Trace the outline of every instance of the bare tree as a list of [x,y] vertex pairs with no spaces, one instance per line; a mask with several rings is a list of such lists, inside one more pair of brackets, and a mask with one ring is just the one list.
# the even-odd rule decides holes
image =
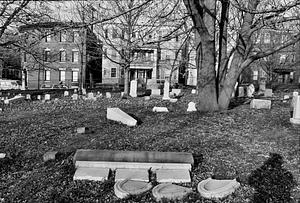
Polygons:
[[[299,8],[300,1],[291,1],[287,2],[279,1],[272,1],[254,0],[250,1],[228,0],[213,1],[205,0],[184,0],[185,5],[192,20],[198,35],[197,57],[198,81],[197,87],[199,91],[199,98],[198,103],[200,111],[213,111],[225,109],[228,107],[235,84],[239,76],[244,69],[248,68],[251,63],[261,58],[268,56],[296,43],[300,40],[300,36],[298,31],[294,31],[294,37],[282,44],[278,44],[273,47],[267,47],[262,50],[257,49],[254,42],[254,34],[264,28],[272,28],[272,26],[284,26],[294,23],[294,27],[299,21],[299,15],[292,9]],[[221,14],[217,12],[217,1],[221,7]],[[219,30],[219,39],[216,43],[216,30]],[[216,52],[216,44],[218,44],[220,51]],[[217,57],[220,64],[218,68],[217,64]],[[227,45],[228,49],[224,49]]]

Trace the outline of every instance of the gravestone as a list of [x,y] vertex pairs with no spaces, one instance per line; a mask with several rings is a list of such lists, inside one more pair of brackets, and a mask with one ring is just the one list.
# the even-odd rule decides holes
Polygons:
[[238,89],[238,97],[244,97],[245,96],[244,91],[244,87],[240,86]]
[[129,126],[135,126],[137,124],[137,120],[136,120],[126,113],[121,110],[122,109],[116,108],[107,108],[107,119],[120,122]]
[[168,112],[168,111],[167,107],[153,107],[152,111],[155,112]]
[[272,97],[273,96],[272,89],[265,89],[264,96],[267,97]]
[[26,100],[31,100],[31,95],[30,94],[26,94]]
[[196,106],[197,105],[193,102],[189,102],[188,105],[187,113],[188,112],[192,112],[197,111]]
[[177,98],[173,98],[169,100],[171,103],[175,103],[179,100]]
[[37,100],[41,100],[41,95],[37,95]]
[[65,97],[69,96],[69,91],[64,91],[64,95]]
[[192,89],[191,92],[191,94],[196,94],[197,92],[197,90],[196,89]]
[[43,161],[46,162],[51,160],[55,160],[56,156],[58,152],[56,151],[50,151],[46,152],[43,156]]
[[0,159],[4,159],[6,157],[6,153],[0,153]]
[[266,88],[266,84],[265,80],[261,80],[259,84],[259,91],[261,92],[265,92]]
[[127,179],[138,181],[142,181],[149,182],[149,177],[148,170],[146,169],[136,169],[132,168],[130,169],[118,168],[120,169],[116,169],[115,176],[115,181],[121,181]]
[[290,122],[293,124],[298,125],[300,125],[300,96],[295,96],[293,97],[294,101],[293,116],[294,117],[290,118]]
[[106,92],[106,98],[111,98],[112,97],[110,92]]
[[85,167],[78,167],[73,177],[73,180],[85,180],[102,181],[107,180],[109,175],[110,169],[108,168],[103,168]]
[[247,97],[253,97],[254,91],[255,93],[255,88],[253,84],[250,84],[247,88]]
[[168,81],[166,80],[164,84],[163,94],[163,98],[161,99],[165,100],[169,100],[170,98],[169,93],[170,85]]
[[161,90],[159,89],[151,89],[151,96],[160,96]]
[[87,93],[85,88],[83,88],[82,91],[82,95],[86,95]]
[[250,104],[250,108],[259,109],[271,109],[271,100],[255,99],[253,99]]
[[173,183],[190,183],[191,181],[190,173],[189,170],[183,169],[178,170],[174,169],[160,169],[156,170],[156,176],[157,182],[162,183],[172,182]]
[[50,100],[50,94],[45,94],[45,98],[44,96],[45,100],[45,101]]
[[144,99],[145,101],[149,101],[151,99],[150,96],[145,96]]
[[176,97],[177,96],[181,93],[181,89],[172,89],[171,93],[172,91],[173,95],[174,93]]
[[132,80],[130,83],[130,96],[133,97],[137,97],[137,80]]
[[292,101],[291,99],[290,106],[290,116],[292,119],[293,115],[294,107],[295,100],[298,95],[298,92],[294,91],[293,94]]
[[89,92],[87,96],[88,99],[94,99],[94,95],[93,92]]
[[125,97],[124,96],[124,92],[121,92],[121,98]]
[[72,100],[78,100],[78,94],[74,93],[72,96]]

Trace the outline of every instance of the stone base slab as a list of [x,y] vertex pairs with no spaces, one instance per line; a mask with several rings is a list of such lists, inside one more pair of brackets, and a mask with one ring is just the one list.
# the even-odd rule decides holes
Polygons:
[[127,179],[137,181],[142,181],[149,182],[149,174],[147,169],[134,169],[130,168],[126,169],[122,168],[122,169],[117,168],[116,170],[115,177],[115,181],[121,181]]
[[110,169],[108,168],[103,168],[91,167],[93,168],[85,167],[78,167],[73,177],[73,180],[88,180],[99,181],[103,181],[108,179]]
[[191,178],[190,175],[189,170],[168,169],[167,169],[158,169],[157,171],[156,169],[156,174],[157,182],[162,183],[168,183],[166,182],[173,183],[189,183],[191,182]]

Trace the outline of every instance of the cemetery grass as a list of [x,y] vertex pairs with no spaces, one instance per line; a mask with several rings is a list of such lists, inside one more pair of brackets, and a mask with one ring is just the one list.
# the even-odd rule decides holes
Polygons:
[[[0,202],[155,202],[150,191],[142,195],[123,200],[119,200],[114,194],[113,189],[114,182],[112,178],[104,182],[82,181],[72,181],[75,170],[72,158],[77,149],[135,150],[160,151],[181,151],[194,153],[196,159],[196,163],[191,172],[192,184],[182,184],[193,188],[193,192],[180,202],[253,202],[254,189],[249,186],[247,179],[252,172],[261,166],[268,158],[270,152],[280,154],[284,159],[284,168],[291,172],[295,180],[299,182],[300,178],[298,165],[299,149],[299,137],[300,131],[289,123],[289,104],[278,101],[273,101],[271,110],[250,110],[248,103],[227,111],[203,114],[198,112],[186,113],[187,103],[195,96],[187,94],[176,103],[170,103],[157,98],[146,101],[142,98],[119,99],[120,94],[115,93],[112,99],[103,98],[96,101],[73,101],[69,98],[43,103],[39,101],[23,102],[15,106],[6,107],[4,111],[0,113],[0,152],[8,153],[8,157],[0,161]],[[221,200],[208,200],[201,197],[197,191],[196,187],[199,182],[211,176],[218,178],[238,178],[242,186],[233,194]],[[106,107],[118,107],[126,112],[134,115],[140,119],[141,123],[135,127],[129,127],[106,119]],[[43,154],[49,150],[60,151],[56,160],[43,163]],[[300,199],[300,189],[299,184],[291,190],[292,203]],[[170,113],[155,113],[151,111],[154,106],[163,106],[168,107]],[[76,127],[89,127],[92,132],[85,134],[76,134]]]

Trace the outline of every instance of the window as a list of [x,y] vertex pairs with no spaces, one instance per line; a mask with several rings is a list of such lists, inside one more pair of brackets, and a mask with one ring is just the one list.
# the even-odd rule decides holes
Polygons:
[[78,62],[78,58],[79,52],[77,51],[72,51],[72,62]]
[[170,59],[170,55],[167,55],[166,53],[166,60],[169,61]]
[[45,62],[49,62],[50,60],[50,50],[45,50],[44,55],[44,60]]
[[50,71],[48,70],[45,71],[45,76],[44,80],[46,81],[50,81]]
[[270,43],[270,33],[265,33],[264,36],[264,43]]
[[285,62],[286,60],[286,55],[284,54],[283,53],[280,57],[280,64]]
[[60,70],[59,73],[59,81],[65,81],[65,71]]
[[79,37],[79,32],[78,31],[74,31],[73,33],[73,37],[72,42],[74,42],[78,41]]
[[60,59],[59,57],[60,62],[65,62],[66,60],[66,51],[64,50],[60,50],[60,57],[59,55]]
[[72,82],[78,82],[78,71],[72,71]]
[[253,71],[253,80],[258,80],[258,71]]
[[116,29],[113,29],[112,38],[117,38],[117,36],[118,34]]
[[152,70],[148,70],[146,73],[147,80],[148,79],[152,79]]
[[51,37],[50,32],[45,32],[45,36],[46,34],[45,38],[45,42],[50,42],[51,41]]
[[25,52],[23,58],[25,63],[26,61],[27,63],[27,54]]
[[108,29],[105,29],[105,38],[108,39]]
[[66,40],[66,33],[63,31],[61,31],[60,34],[60,42],[65,42]]
[[114,78],[116,77],[116,68],[111,68],[111,77]]

